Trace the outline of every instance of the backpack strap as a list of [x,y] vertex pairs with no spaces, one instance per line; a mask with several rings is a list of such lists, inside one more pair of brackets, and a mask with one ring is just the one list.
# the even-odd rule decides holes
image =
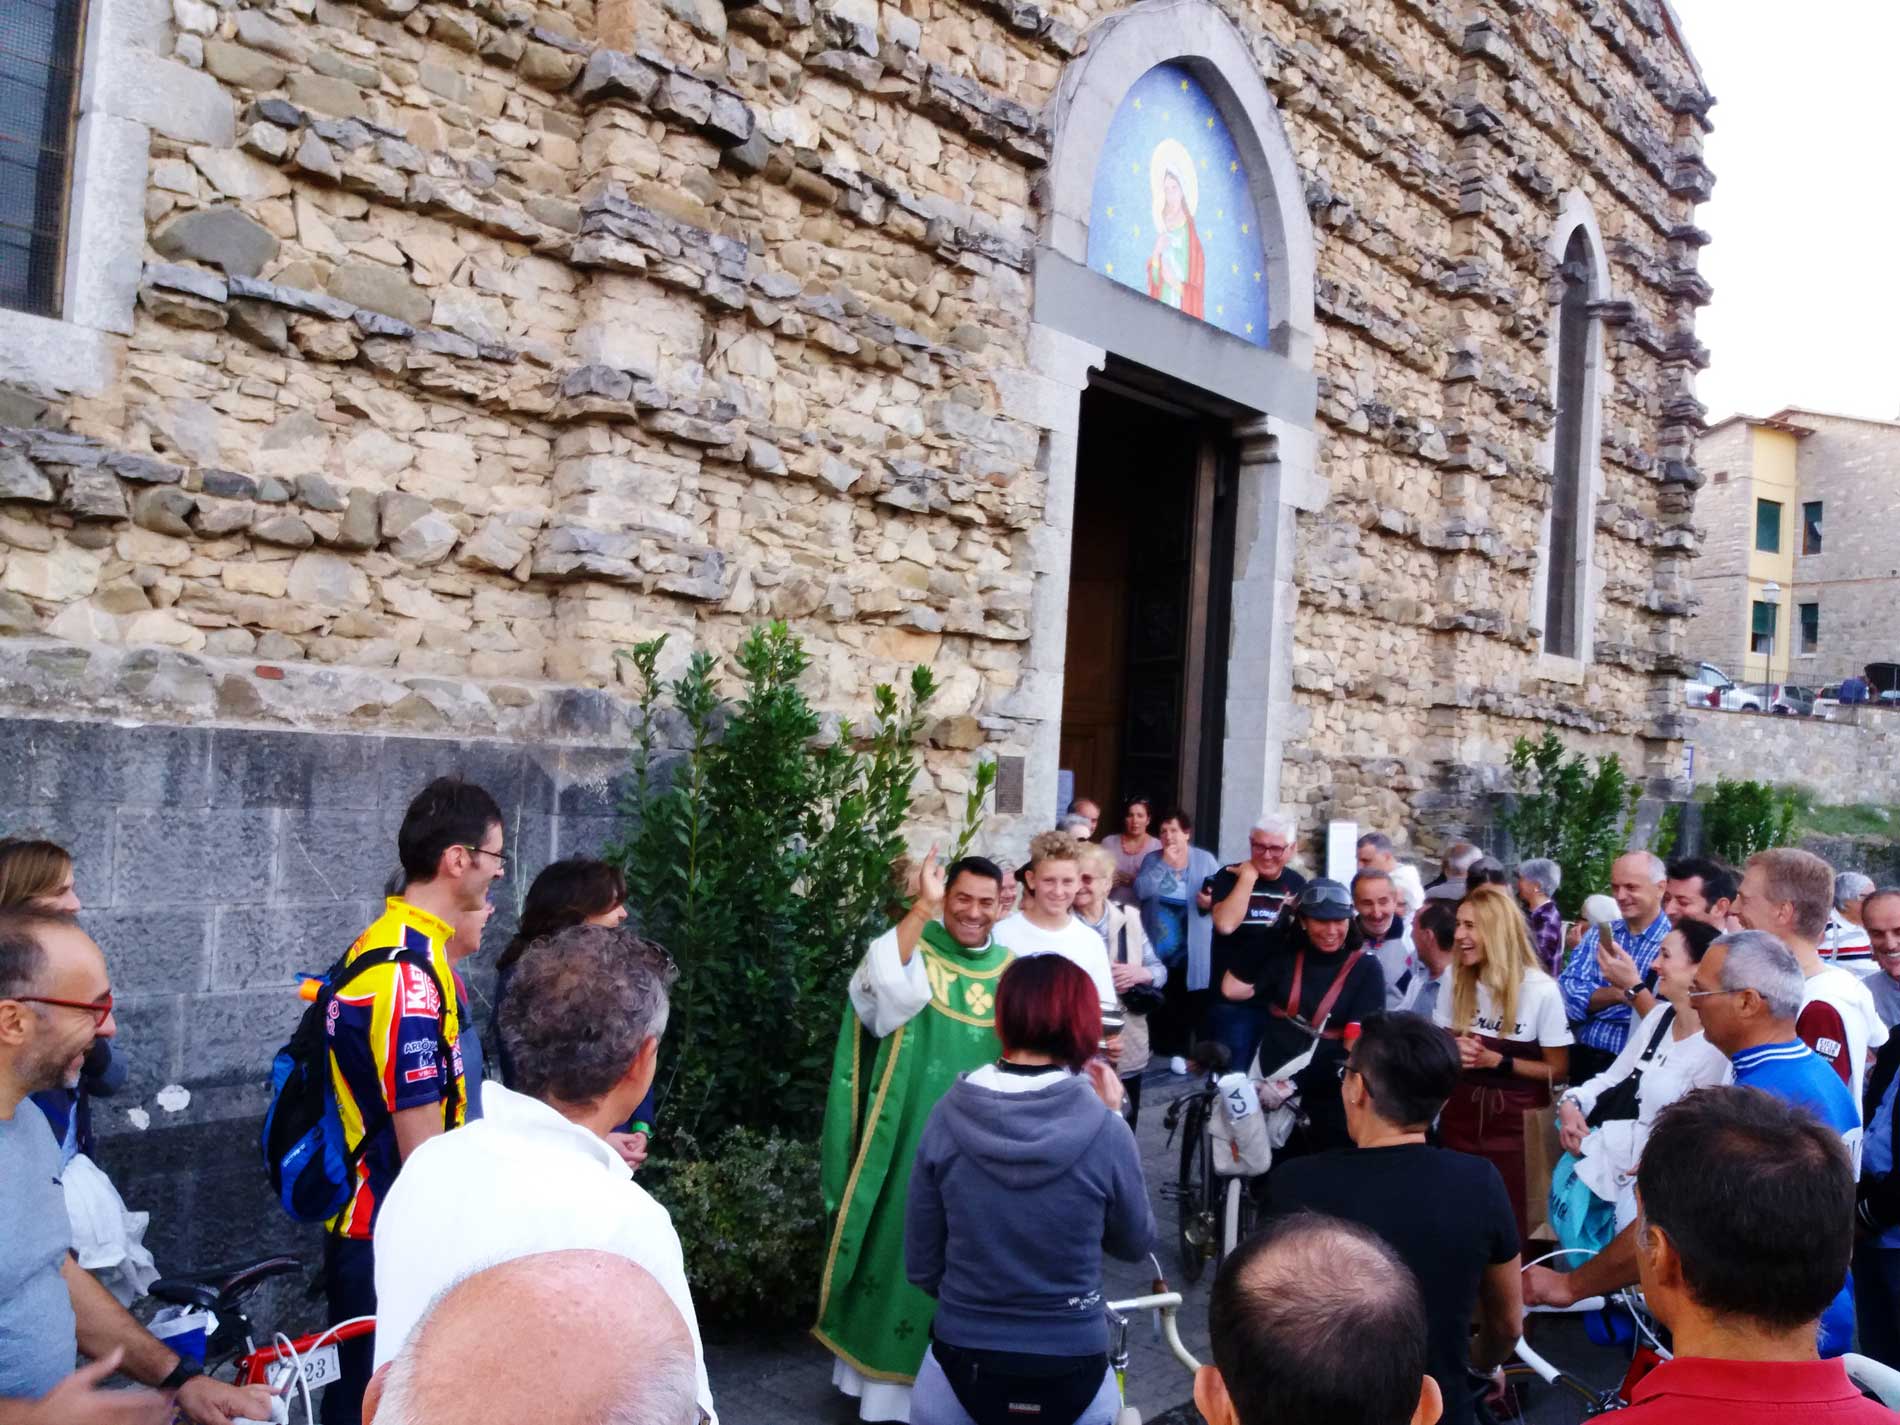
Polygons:
[[[1330,1029],[1324,1027],[1351,974],[1366,953],[1362,947],[1347,955],[1315,1010],[1311,1025],[1301,1019],[1297,1009],[1305,962],[1305,949],[1297,953],[1291,991],[1286,1007],[1271,1006],[1270,1011],[1276,1017],[1300,1022],[1319,1038],[1339,1040],[1344,1038],[1344,1029]],[[1322,1027],[1313,1030],[1312,1023]]]
[[1647,1065],[1654,1057],[1664,1036],[1668,1032],[1675,1016],[1674,1006],[1669,1006],[1666,1013],[1659,1017],[1659,1022],[1644,1052],[1638,1063]]

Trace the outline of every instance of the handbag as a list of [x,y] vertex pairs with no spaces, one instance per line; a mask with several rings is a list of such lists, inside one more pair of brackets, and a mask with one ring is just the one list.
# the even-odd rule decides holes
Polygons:
[[[1119,994],[1124,1007],[1129,1014],[1146,1015],[1160,1009],[1165,1002],[1165,992],[1150,982],[1131,986]],[[1126,965],[1134,963],[1129,956],[1127,922],[1125,916],[1118,932],[1118,960]]]
[[1586,1121],[1593,1128],[1612,1121],[1634,1119],[1639,1115],[1640,1080],[1655,1056],[1675,1017],[1675,1008],[1671,1007],[1662,1015],[1643,1054],[1629,1074],[1599,1096]]
[[1576,1172],[1576,1156],[1565,1152],[1553,1171],[1547,1205],[1549,1223],[1561,1247],[1594,1255],[1604,1249],[1615,1234],[1615,1208],[1596,1194]]

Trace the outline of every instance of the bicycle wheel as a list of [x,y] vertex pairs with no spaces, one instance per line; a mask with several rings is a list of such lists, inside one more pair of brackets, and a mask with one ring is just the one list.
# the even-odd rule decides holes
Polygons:
[[1217,1227],[1210,1195],[1211,1153],[1206,1127],[1207,1106],[1203,1100],[1189,1106],[1183,1132],[1177,1188],[1177,1242],[1182,1272],[1188,1282],[1198,1281],[1215,1246]]
[[1222,1195],[1221,1230],[1218,1259],[1223,1262],[1253,1231],[1255,1208],[1250,1188],[1252,1180],[1239,1176],[1226,1178]]
[[1509,1362],[1504,1367],[1507,1383],[1514,1389],[1521,1404],[1520,1419],[1528,1425],[1574,1425],[1602,1414],[1604,1401],[1586,1383],[1573,1376],[1561,1373],[1554,1384],[1548,1384],[1528,1366],[1520,1362]]

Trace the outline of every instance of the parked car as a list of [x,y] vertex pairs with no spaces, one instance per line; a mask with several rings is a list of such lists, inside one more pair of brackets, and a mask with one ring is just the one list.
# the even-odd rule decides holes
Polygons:
[[1834,719],[1840,706],[1839,695],[1840,683],[1832,683],[1819,688],[1809,714],[1815,718]]
[[1742,695],[1746,699],[1759,700],[1759,707],[1773,714],[1803,716],[1812,715],[1817,698],[1816,690],[1804,686],[1768,683],[1747,685]]
[[1724,701],[1725,695],[1732,695],[1737,685],[1720,669],[1711,663],[1704,662],[1699,664],[1696,676],[1685,684],[1685,701],[1688,706],[1719,708],[1729,705]]

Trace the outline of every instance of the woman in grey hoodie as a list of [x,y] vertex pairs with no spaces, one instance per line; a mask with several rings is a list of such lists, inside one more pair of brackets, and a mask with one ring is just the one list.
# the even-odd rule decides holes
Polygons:
[[1101,1267],[1103,1250],[1132,1262],[1149,1250],[1156,1231],[1134,1136],[1119,1114],[1122,1088],[1114,1070],[1097,1055],[1102,1031],[1099,998],[1087,973],[1061,956],[1018,958],[1004,974],[996,992],[996,1028],[1004,1052],[999,1060],[962,1077],[936,1105],[924,1130],[913,1168],[906,1225],[907,1276],[938,1301],[931,1342],[912,1393],[911,1425],[999,1425],[1028,1402],[1037,1403],[1040,1425],[1111,1425],[1119,1398],[1108,1363]]

